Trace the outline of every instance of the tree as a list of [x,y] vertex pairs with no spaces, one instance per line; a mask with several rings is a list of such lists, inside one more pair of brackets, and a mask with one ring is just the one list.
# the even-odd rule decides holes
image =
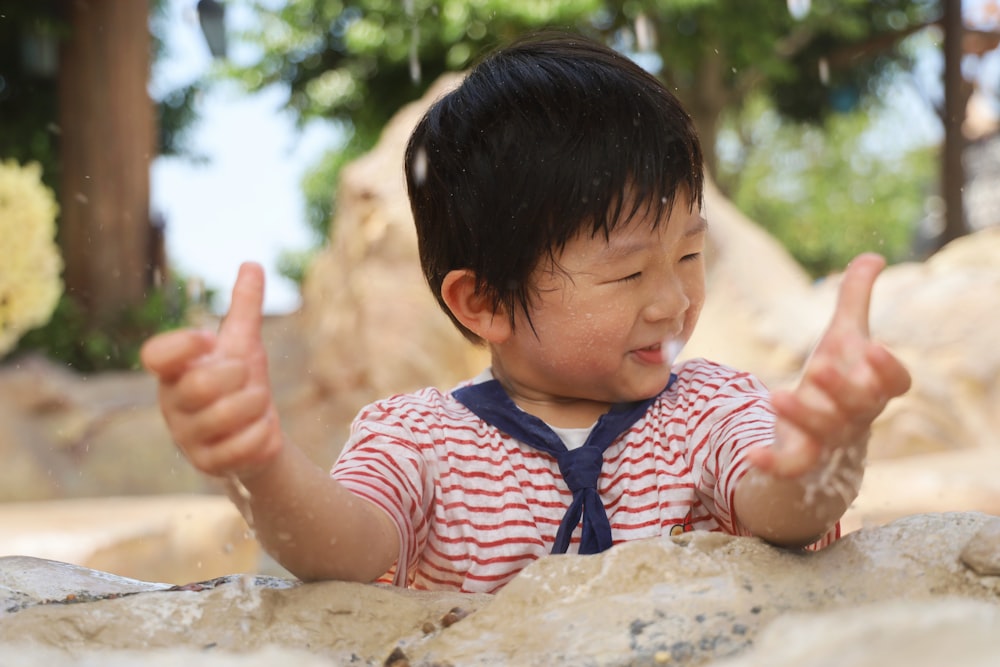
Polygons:
[[483,50],[518,33],[543,26],[566,27],[613,42],[617,47],[658,58],[660,75],[671,85],[691,112],[705,144],[710,170],[716,167],[714,148],[723,110],[740,107],[750,91],[765,90],[781,113],[797,120],[820,121],[840,105],[856,105],[863,97],[876,92],[886,70],[907,64],[907,55],[894,47],[907,36],[935,22],[940,14],[940,2],[928,0],[813,0],[811,12],[797,21],[783,3],[772,0],[563,0],[541,3],[530,0],[412,0],[402,3],[385,0],[291,0],[275,10],[270,2],[249,0],[261,17],[261,28],[242,36],[262,49],[259,61],[230,71],[252,91],[279,81],[289,86],[288,106],[302,122],[320,116],[343,124],[351,134],[349,149],[368,148],[389,116],[404,103],[418,97],[441,71],[464,69]]
[[123,309],[140,305],[153,283],[149,207],[149,169],[155,150],[155,118],[153,104],[147,92],[151,53],[148,1],[136,0],[123,3],[116,0],[83,0],[67,3],[66,21],[71,28],[61,48],[58,74],[61,231],[67,293],[85,310],[90,324],[98,329],[110,326]]
[[159,52],[159,41],[150,31],[150,18],[157,15],[162,0],[36,0],[30,3],[7,3],[0,19],[0,157],[41,164],[44,182],[57,193],[60,202],[59,239],[64,263],[66,292],[49,326],[25,336],[24,347],[40,348],[82,370],[133,364],[136,345],[159,325],[151,315],[161,309],[162,296],[154,284],[156,234],[149,221],[149,164],[156,152],[174,152],[181,144],[185,128],[191,121],[192,87],[171,93],[158,112],[147,91],[151,59]]

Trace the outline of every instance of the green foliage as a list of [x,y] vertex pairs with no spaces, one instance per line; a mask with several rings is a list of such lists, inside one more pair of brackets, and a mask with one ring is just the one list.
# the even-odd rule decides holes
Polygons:
[[302,180],[301,186],[305,198],[306,220],[309,229],[313,231],[316,243],[321,245],[329,234],[329,227],[333,217],[335,202],[335,185],[339,179],[339,174],[342,167],[362,154],[361,142],[357,141],[345,147],[333,149],[324,154],[318,162],[308,169]]
[[47,325],[26,334],[21,340],[15,354],[31,351],[37,351],[82,373],[119,369],[139,369],[139,350],[143,342],[153,334],[185,325],[190,311],[193,306],[182,281],[172,281],[169,285],[151,292],[143,303],[134,308],[125,309],[104,329],[91,328],[81,307],[68,295],[63,295]]
[[30,3],[5,3],[0,20],[0,120],[0,158],[12,158],[21,163],[35,162],[41,165],[44,183],[58,193],[59,167],[56,152],[58,137],[57,87],[56,78],[28,71],[25,64],[22,49],[25,40],[35,36],[57,39],[66,34],[68,26],[59,19],[58,0],[38,0]]
[[300,286],[303,284],[309,267],[313,259],[318,252],[318,248],[312,248],[305,250],[299,250],[295,251],[287,250],[281,252],[277,260],[277,269],[279,274]]
[[[626,51],[652,50],[663,65],[660,74],[672,86],[695,118],[713,169],[717,123],[725,110],[739,110],[750,91],[764,91],[774,99],[777,110],[793,119],[822,123],[831,111],[865,104],[870,96],[880,94],[885,75],[906,66],[908,57],[897,48],[902,38],[932,21],[940,14],[940,0],[812,0],[810,13],[799,21],[791,17],[785,2],[771,0],[322,0],[244,0],[258,13],[261,23],[239,36],[257,48],[260,57],[226,72],[252,92],[277,82],[289,86],[287,106],[302,125],[315,117],[333,120],[346,129],[346,142],[313,169],[305,183],[310,226],[323,237],[334,208],[334,189],[340,165],[371,147],[385,123],[403,104],[415,99],[443,72],[465,69],[482,52],[525,31],[545,27],[567,28],[605,39]],[[649,43],[640,43],[640,32],[647,27],[656,37]],[[829,74],[821,76],[819,62],[825,58]]]
[[908,258],[925,199],[933,189],[936,170],[934,149],[922,145],[897,150],[886,143],[884,130],[873,130],[873,123],[896,123],[877,107],[866,107],[854,113],[830,116],[822,126],[781,122],[773,108],[763,98],[756,98],[723,136],[732,143],[719,178],[730,182],[734,204],[778,239],[815,278],[843,269],[851,258],[864,251],[878,252],[894,263]]

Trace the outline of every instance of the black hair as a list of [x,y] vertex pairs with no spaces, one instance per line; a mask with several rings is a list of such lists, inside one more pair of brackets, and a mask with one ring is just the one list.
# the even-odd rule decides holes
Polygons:
[[591,235],[605,234],[641,211],[652,213],[655,225],[668,216],[680,192],[692,207],[702,205],[704,160],[693,122],[678,100],[658,79],[625,56],[604,45],[576,35],[548,32],[531,35],[493,53],[476,64],[458,87],[438,100],[421,119],[410,137],[405,156],[406,179],[423,273],[442,307],[469,340],[479,340],[453,316],[440,295],[443,278],[454,269],[469,269],[476,275],[476,289],[513,320],[517,307],[529,314],[532,292],[529,278],[542,259],[555,256],[573,236],[589,228]]

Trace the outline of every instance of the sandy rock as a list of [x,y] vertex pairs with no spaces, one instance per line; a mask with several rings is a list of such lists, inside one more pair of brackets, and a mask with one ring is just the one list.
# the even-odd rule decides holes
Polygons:
[[775,549],[758,541],[702,532],[670,540],[636,542],[620,545],[596,558],[553,557],[536,562],[498,593],[493,603],[412,653],[417,664],[447,661],[457,665],[517,664],[522,665],[610,665],[643,664],[697,665],[747,649],[762,627],[786,613],[844,608],[881,600],[908,599],[913,604],[947,594],[998,603],[998,581],[979,579],[959,563],[957,554],[981,526],[1000,520],[982,515],[949,515],[912,516],[885,527],[855,532],[819,554],[806,555]]
[[940,667],[944,665],[960,665],[964,667],[994,667],[1000,660],[1000,608],[996,603],[947,598],[920,605],[894,601],[820,613],[790,615],[776,620],[761,633],[752,649],[740,657],[714,662],[710,667],[799,667],[804,664],[819,667],[882,667],[898,665],[909,667]]
[[343,169],[338,194],[338,211],[329,245],[311,265],[303,287],[303,309],[315,380],[338,400],[352,401],[356,409],[374,399],[431,385],[448,387],[480,371],[484,364],[483,351],[466,342],[433,300],[417,261],[416,237],[405,191],[403,153],[408,135],[429,103],[458,82],[457,76],[445,76],[432,86],[423,101],[403,107],[386,127],[375,149]]
[[[373,585],[342,583],[303,584],[271,577],[234,576],[193,586],[163,588],[138,594],[132,581],[121,582],[121,594],[103,583],[104,600],[76,592],[77,577],[65,588],[84,603],[69,602],[52,589],[45,589],[47,604],[32,604],[21,598],[15,610],[0,621],[0,645],[17,643],[56,648],[73,658],[98,650],[148,651],[154,655],[165,649],[185,648],[224,653],[253,653],[274,646],[306,651],[336,660],[336,664],[380,664],[398,647],[421,641],[426,634],[439,631],[446,616],[456,608],[468,614],[489,601],[489,596],[415,592]],[[60,571],[47,561],[36,561],[37,577],[60,577]],[[0,559],[0,593],[10,588],[7,559]],[[15,563],[24,569],[24,558]]]
[[151,377],[139,372],[109,372],[91,377],[78,375],[42,357],[27,357],[6,361],[0,368],[0,451],[7,463],[0,471],[0,502],[118,494],[142,494],[210,491],[214,486],[189,466],[174,446],[156,404],[156,385]]
[[979,575],[996,577],[1000,575],[1000,522],[994,522],[986,525],[978,531],[974,537],[966,545],[960,555],[961,561]]
[[[78,604],[23,604],[0,623],[0,646],[17,642],[63,651],[72,658],[96,651],[174,651],[212,646],[212,653],[253,652],[272,646],[302,650],[342,663],[381,665],[393,654],[415,665],[701,665],[753,651],[771,624],[807,614],[851,614],[855,632],[863,630],[866,622],[901,629],[903,622],[886,618],[883,602],[908,606],[928,633],[953,627],[957,618],[969,618],[975,627],[995,623],[1000,602],[1000,578],[978,575],[958,557],[973,540],[992,542],[1000,518],[973,513],[919,515],[851,534],[820,554],[804,554],[777,549],[753,539],[697,532],[674,538],[627,543],[597,556],[553,556],[537,561],[495,596],[411,592],[381,586],[341,583],[300,584],[273,578],[232,577],[208,583],[200,590],[156,590]],[[810,664],[855,664],[824,662],[844,653],[844,645],[821,640],[830,627],[806,620],[796,643],[815,647]],[[17,591],[5,559],[0,559],[0,586]],[[443,621],[456,606],[469,615],[449,625]],[[910,636],[901,636],[894,650],[903,652]],[[991,656],[1000,659],[1000,644],[993,644]],[[40,572],[53,572],[49,564],[39,563]],[[766,660],[752,664],[787,664]],[[881,650],[890,650],[888,635]]]
[[909,515],[935,512],[944,510],[961,512],[978,511],[1000,516],[1000,477],[996,472],[1000,467],[1000,450],[984,449],[961,449],[870,461],[867,467],[859,495],[841,521],[842,531],[849,532],[860,528],[884,524]]
[[271,667],[277,665],[293,665],[297,667],[339,667],[343,664],[299,649],[271,646],[262,647],[246,654],[214,652],[210,650],[165,648],[153,652],[136,650],[110,651],[103,650],[74,652],[70,654],[64,651],[37,645],[12,644],[1,647],[4,667],[135,667],[139,665],[150,667]]
[[891,347],[912,372],[913,386],[906,396],[893,402],[875,426],[870,454],[874,458],[967,448],[1000,450],[1000,347],[996,343],[1000,334],[1000,323],[995,314],[1000,311],[1000,228],[990,228],[954,241],[925,263],[891,266],[885,273],[872,304],[872,333]]
[[0,556],[31,556],[65,562],[130,578],[176,584],[182,584],[240,572],[256,572],[260,566],[261,551],[257,542],[250,536],[245,522],[227,498],[219,496],[167,495],[163,496],[103,498],[0,504]]

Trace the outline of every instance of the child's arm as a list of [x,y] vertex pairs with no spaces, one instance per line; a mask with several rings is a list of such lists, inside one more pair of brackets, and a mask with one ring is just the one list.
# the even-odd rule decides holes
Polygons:
[[[264,548],[292,573],[305,580],[325,579],[371,581],[387,571],[398,555],[399,538],[389,517],[373,504],[351,493],[308,459],[301,450],[285,442],[271,395],[266,354],[260,336],[264,282],[263,272],[257,264],[243,264],[234,287],[230,309],[217,335],[191,330],[168,332],[148,340],[140,353],[144,366],[159,378],[159,402],[167,425],[176,443],[196,469],[229,480],[230,494],[253,527]],[[239,483],[249,492],[249,499],[237,497]]]
[[799,385],[792,391],[773,391],[772,399],[777,418],[774,445],[751,453],[752,468],[737,485],[734,504],[740,523],[755,535],[775,543],[790,546],[804,546],[818,539],[838,521],[859,491],[863,473],[870,426],[891,398],[903,394],[910,386],[910,374],[886,348],[870,339],[868,328],[869,301],[874,282],[885,263],[878,255],[867,254],[857,257],[845,271],[833,320],[805,365]]

